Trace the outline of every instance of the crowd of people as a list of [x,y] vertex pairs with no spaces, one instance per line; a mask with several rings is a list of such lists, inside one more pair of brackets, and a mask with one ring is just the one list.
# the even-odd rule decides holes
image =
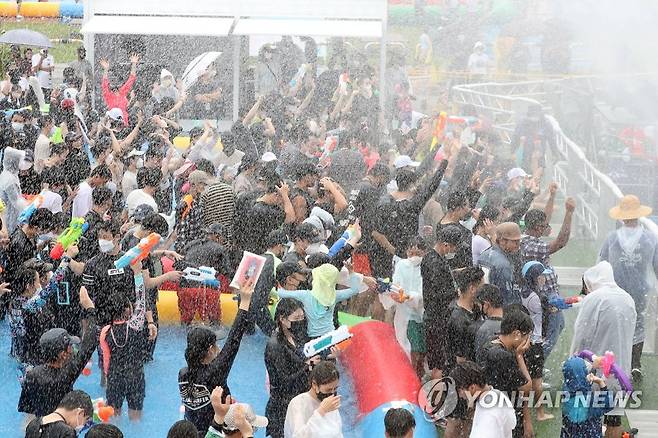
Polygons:
[[[72,386],[97,350],[108,404],[120,416],[125,400],[130,420],[140,421],[147,392],[143,364],[157,359],[159,286],[177,283],[181,323],[188,326],[185,362],[177,378],[186,418],[172,426],[168,437],[248,437],[264,426],[271,437],[341,437],[338,350],[306,359],[303,344],[337,328],[337,310],[390,322],[419,379],[453,377],[461,395],[532,393],[541,399],[544,365],[564,329],[565,302],[550,257],[568,244],[576,202],[566,198],[561,226],[554,239],[550,239],[558,187],[543,176],[550,140],[541,117],[531,111],[515,137],[512,154],[501,154],[500,140],[482,123],[455,122],[437,134],[435,117],[412,115],[409,83],[401,68],[393,68],[384,108],[380,107],[377,74],[362,58],[335,57],[322,72],[310,39],[303,52],[290,38],[275,46],[265,45],[259,57],[254,106],[226,132],[219,132],[210,120],[184,133],[177,112],[191,102],[201,110],[217,105],[222,92],[211,87],[216,67],[211,65],[200,77],[200,86],[187,89],[166,68],[155,73],[140,64],[139,53],[129,55],[131,70],[125,78],[103,58],[95,78],[82,49],[58,86],[40,80],[51,64],[46,52],[28,66],[18,47],[0,91],[1,197],[3,205],[0,244],[2,314],[11,329],[11,351],[22,387],[17,409],[31,417],[25,437],[69,437],[87,427],[94,411],[90,397]],[[603,262],[584,276],[584,298],[572,350],[614,351],[625,369],[640,381],[644,314],[649,283],[642,279],[648,268],[658,272],[656,241],[637,221],[651,212],[630,195],[610,215],[624,223],[600,251]],[[509,409],[484,409],[461,400],[442,425],[445,437],[531,437],[534,428],[529,401]],[[228,378],[243,337],[253,334],[258,329],[270,338],[263,355],[271,387],[265,417],[256,415],[248,404],[233,403]],[[239,311],[222,347],[220,294],[236,292],[228,285],[245,251],[266,257],[260,277],[239,287]],[[585,417],[564,412],[562,437],[600,436],[602,412]],[[391,409],[386,416],[387,437],[413,437],[414,416],[406,409]],[[146,258],[121,269],[114,262],[153,232],[160,237]],[[52,255],[60,234],[77,218],[84,218],[85,232],[58,257]],[[582,363],[572,360],[565,367],[565,387],[592,390]],[[219,287],[202,287],[182,274],[186,267],[213,267]],[[87,437],[121,437],[118,427],[103,423],[90,428]],[[381,279],[390,279],[404,294],[379,294]],[[611,438],[621,427],[620,416],[605,416]],[[554,417],[539,406],[535,421],[549,421]],[[190,137],[183,146],[174,146],[176,137]],[[614,298],[615,313],[602,308]],[[163,269],[164,258],[174,263],[171,270]],[[93,89],[101,90],[93,107]],[[197,313],[206,324],[194,323]]]

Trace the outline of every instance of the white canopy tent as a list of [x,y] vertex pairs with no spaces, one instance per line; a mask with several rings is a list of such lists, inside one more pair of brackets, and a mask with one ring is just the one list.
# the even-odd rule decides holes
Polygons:
[[[384,107],[386,52],[387,0],[254,0],[196,0],[192,2],[173,0],[84,0],[84,17],[82,31],[90,61],[94,62],[94,35],[110,34],[131,35],[174,35],[239,38],[260,35],[277,35],[331,37],[354,37],[380,40],[380,107]],[[233,65],[233,120],[238,119],[240,44],[234,44]]]

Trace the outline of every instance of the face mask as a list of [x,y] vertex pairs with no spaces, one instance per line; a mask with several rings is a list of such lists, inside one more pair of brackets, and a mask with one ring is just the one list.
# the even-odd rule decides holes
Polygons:
[[290,331],[295,339],[305,339],[307,335],[307,327],[306,320],[301,320],[297,321],[291,321]]
[[16,122],[12,122],[12,127],[14,130],[19,132],[23,130],[24,124],[22,123]]
[[453,252],[445,254],[445,259],[447,260],[451,260],[455,258],[456,257],[456,253]]
[[141,158],[139,158],[136,163],[136,167],[139,169],[144,167],[144,160]]
[[422,257],[418,256],[413,256],[408,258],[409,262],[414,266],[418,266],[420,265],[422,261]]
[[101,252],[103,253],[107,253],[113,250],[114,248],[114,242],[110,240],[100,239],[99,238],[98,243]]
[[306,252],[307,255],[311,255],[320,252],[322,243],[312,243],[307,247]]
[[336,395],[336,392],[330,393],[315,392],[319,401],[322,401],[327,398]]

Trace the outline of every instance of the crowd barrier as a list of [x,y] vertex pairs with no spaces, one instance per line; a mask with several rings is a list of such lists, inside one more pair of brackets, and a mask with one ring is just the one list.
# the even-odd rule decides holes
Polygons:
[[[58,18],[63,17],[82,18],[84,13],[82,3],[66,2],[23,2],[20,11],[20,15],[27,18]],[[17,14],[17,5],[15,1],[4,1],[0,3],[0,17],[15,17]]]

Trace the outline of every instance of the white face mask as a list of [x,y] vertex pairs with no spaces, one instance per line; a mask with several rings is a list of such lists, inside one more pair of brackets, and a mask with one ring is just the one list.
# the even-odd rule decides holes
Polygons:
[[99,238],[98,243],[101,252],[103,253],[107,253],[113,250],[114,248],[114,242],[110,240],[100,239]]
[[420,256],[413,256],[408,258],[409,262],[414,266],[418,266],[420,265],[422,261],[422,257]]
[[19,132],[23,130],[25,124],[17,122],[12,122],[11,125],[14,130]]
[[139,169],[144,167],[144,160],[141,158],[139,158],[136,163],[136,167]]

